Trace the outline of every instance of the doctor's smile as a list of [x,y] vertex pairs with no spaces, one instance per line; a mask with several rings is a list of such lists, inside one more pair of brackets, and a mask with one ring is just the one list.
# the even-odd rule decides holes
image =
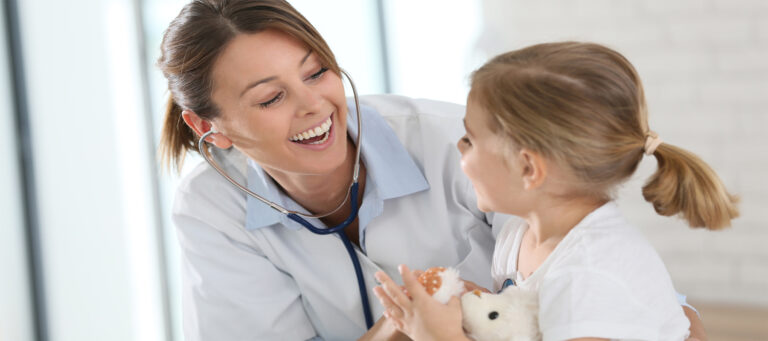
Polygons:
[[296,134],[288,139],[293,143],[297,144],[302,147],[317,150],[323,150],[333,143],[334,132],[332,115],[320,124]]
[[291,141],[303,143],[316,144],[318,140],[322,139],[326,139],[330,129],[332,122],[330,117],[314,128],[310,128],[302,132],[297,134],[290,138]]

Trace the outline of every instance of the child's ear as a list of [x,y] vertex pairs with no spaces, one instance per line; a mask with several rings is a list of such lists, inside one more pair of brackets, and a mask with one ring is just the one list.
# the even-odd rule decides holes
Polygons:
[[[202,136],[210,130],[214,128],[210,121],[202,118],[194,112],[190,110],[184,110],[182,113],[182,117],[184,121],[198,136]],[[232,146],[232,141],[222,134],[217,132],[206,138],[206,142],[212,143],[219,148],[226,149]]]
[[529,190],[535,189],[542,185],[547,175],[547,165],[544,158],[538,153],[524,148],[519,151],[519,159],[521,163],[522,178],[524,189]]

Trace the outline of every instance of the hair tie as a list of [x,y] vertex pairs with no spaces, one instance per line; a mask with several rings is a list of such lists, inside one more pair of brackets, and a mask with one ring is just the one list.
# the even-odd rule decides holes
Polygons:
[[653,155],[653,154],[657,148],[663,141],[658,135],[658,134],[652,131],[649,131],[646,135],[646,140],[644,145],[644,149],[645,155]]

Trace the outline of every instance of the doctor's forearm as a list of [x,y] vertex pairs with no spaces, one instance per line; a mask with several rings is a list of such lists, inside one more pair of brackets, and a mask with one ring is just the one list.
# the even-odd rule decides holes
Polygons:
[[686,316],[690,321],[690,335],[688,340],[708,341],[704,328],[703,323],[695,311],[687,306],[683,306],[683,309]]
[[387,319],[385,317],[381,317],[372,327],[372,328],[365,333],[358,341],[372,341],[377,340],[394,341],[409,341],[412,340],[404,334],[397,331],[392,323],[388,323]]

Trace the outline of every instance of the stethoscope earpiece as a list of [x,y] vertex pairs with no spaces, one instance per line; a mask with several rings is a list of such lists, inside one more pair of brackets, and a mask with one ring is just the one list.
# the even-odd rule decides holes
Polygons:
[[200,141],[202,141],[204,142],[206,138],[214,134],[217,134],[218,132],[214,130],[209,130],[209,131],[205,133],[200,137]]

